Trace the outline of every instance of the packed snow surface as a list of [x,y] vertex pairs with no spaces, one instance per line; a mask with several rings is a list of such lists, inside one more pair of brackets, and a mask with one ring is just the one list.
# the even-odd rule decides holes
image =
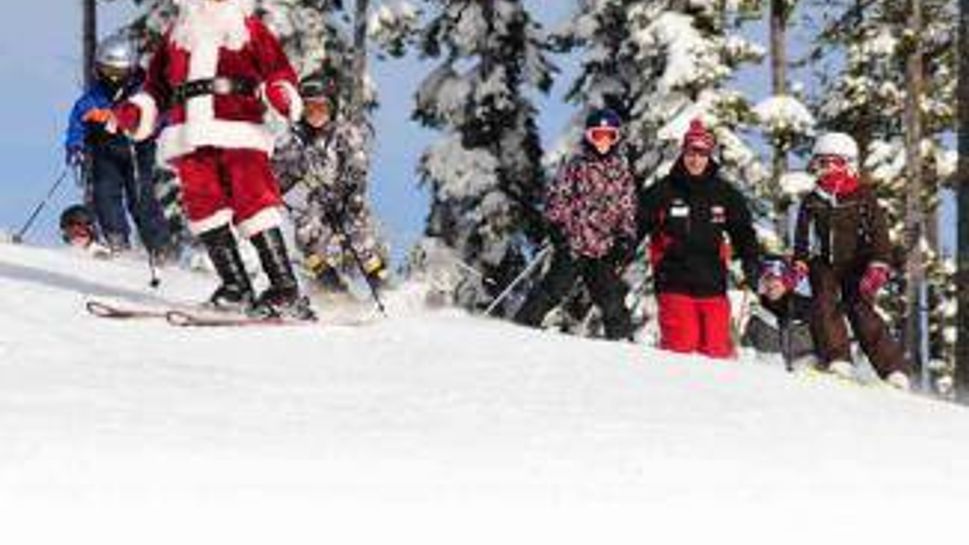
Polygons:
[[[969,413],[960,407],[883,389],[789,375],[777,366],[749,361],[719,362],[667,354],[645,346],[573,338],[446,310],[423,310],[415,285],[388,294],[391,317],[356,327],[330,325],[185,330],[156,321],[115,322],[85,315],[85,298],[187,301],[205,296],[214,284],[211,276],[174,269],[164,270],[161,289],[151,292],[144,265],[132,259],[98,261],[66,251],[0,244],[0,503],[2,543],[238,544],[243,543],[602,543],[689,542],[802,543],[922,539],[934,535],[961,541],[948,517],[969,502]],[[325,319],[345,312],[319,305]]]

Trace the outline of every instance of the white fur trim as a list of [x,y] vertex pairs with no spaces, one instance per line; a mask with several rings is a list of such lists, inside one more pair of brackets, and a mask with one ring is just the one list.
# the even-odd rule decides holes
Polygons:
[[197,221],[189,221],[188,225],[190,232],[194,235],[198,235],[226,225],[230,225],[233,217],[233,212],[229,208],[224,208],[207,217]]
[[218,47],[223,47],[235,51],[241,50],[250,39],[249,31],[245,23],[246,18],[254,12],[254,0],[231,0],[224,2],[213,2],[209,0],[179,0],[178,4],[180,8],[178,17],[174,26],[172,37],[176,44],[191,53],[208,43],[214,43]]
[[140,117],[138,126],[132,136],[133,140],[140,141],[148,139],[154,132],[158,117],[158,109],[155,101],[152,96],[146,93],[139,93],[128,99],[131,103],[139,107],[140,111]]
[[167,161],[192,152],[201,147],[207,146],[234,149],[255,149],[271,155],[274,148],[274,139],[272,133],[261,124],[238,121],[228,121],[209,119],[209,120],[187,124],[172,125],[165,128],[159,138],[159,147],[158,152],[160,161]]
[[261,210],[251,217],[237,224],[237,229],[242,236],[249,238],[268,229],[281,226],[283,222],[282,215],[277,207],[268,207]]
[[296,87],[288,81],[283,80],[283,81],[276,82],[283,87],[289,98],[290,102],[289,122],[296,123],[302,118],[304,106],[303,101]]

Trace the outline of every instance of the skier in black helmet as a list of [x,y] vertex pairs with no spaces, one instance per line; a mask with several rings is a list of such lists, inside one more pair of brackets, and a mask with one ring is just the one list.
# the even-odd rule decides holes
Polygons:
[[365,177],[359,168],[366,137],[357,126],[345,119],[339,110],[340,84],[339,74],[329,66],[303,78],[300,83],[300,93],[304,100],[303,118],[293,128],[288,138],[277,146],[273,159],[273,166],[286,202],[292,209],[296,244],[304,257],[305,270],[316,279],[318,286],[329,292],[346,292],[344,277],[358,267],[342,238],[342,230],[349,236],[349,246],[359,256],[363,271],[373,285],[382,285],[387,279],[387,249],[380,239],[366,195]]

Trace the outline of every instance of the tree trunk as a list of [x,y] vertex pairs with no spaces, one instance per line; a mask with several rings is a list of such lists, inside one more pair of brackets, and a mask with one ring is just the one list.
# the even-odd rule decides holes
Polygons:
[[[789,0],[770,0],[770,43],[772,90],[773,95],[782,96],[787,94],[787,60],[786,45],[787,23],[787,5]],[[780,185],[781,178],[788,168],[787,151],[785,144],[781,142],[776,142],[773,149],[772,174],[773,197],[777,216],[776,227],[778,233],[786,243],[790,244],[789,213],[789,204],[783,197]]]
[[353,85],[350,116],[354,124],[363,123],[367,100],[366,98],[367,92],[366,88],[367,58],[367,29],[370,0],[357,0],[355,5],[354,28],[354,34]]
[[[959,157],[957,181],[957,212],[958,222],[957,249],[958,255],[957,284],[958,314],[956,323],[957,329],[956,362],[956,387],[958,401],[969,405],[969,55],[962,53],[959,57],[958,92],[958,153]],[[969,0],[960,0],[959,51],[965,52],[969,46]]]
[[85,89],[88,89],[93,84],[94,76],[94,66],[97,41],[97,31],[96,0],[82,0],[82,33],[83,69],[83,78]]
[[923,71],[921,37],[922,19],[921,0],[910,0],[910,27],[915,30],[913,43],[907,62],[908,88],[905,111],[905,134],[907,165],[907,186],[905,220],[906,244],[906,302],[907,306],[904,341],[907,355],[923,388],[927,386],[924,370],[924,355],[922,351],[922,329],[924,306],[924,253],[922,249],[924,218],[922,203],[923,195],[921,145],[923,132],[920,106],[923,92]]

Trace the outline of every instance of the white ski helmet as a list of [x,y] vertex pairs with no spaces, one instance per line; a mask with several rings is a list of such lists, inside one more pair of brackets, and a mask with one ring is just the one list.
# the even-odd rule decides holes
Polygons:
[[98,45],[96,50],[95,61],[99,69],[105,67],[117,70],[131,70],[137,63],[137,52],[131,40],[126,36],[118,34],[114,34],[102,40]]
[[843,157],[848,163],[851,168],[857,170],[859,158],[859,148],[857,143],[854,138],[845,133],[839,132],[827,132],[817,138],[812,151],[812,155],[816,157],[825,155]]

